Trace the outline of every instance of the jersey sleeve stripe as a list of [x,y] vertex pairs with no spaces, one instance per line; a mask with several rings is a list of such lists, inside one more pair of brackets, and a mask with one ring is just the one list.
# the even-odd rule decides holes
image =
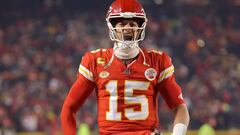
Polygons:
[[174,72],[174,66],[173,65],[169,67],[161,72],[159,77],[158,82],[159,83],[163,80],[171,76]]
[[80,64],[79,69],[79,73],[83,75],[84,77],[91,81],[94,81],[93,78],[92,72],[91,72],[86,68]]

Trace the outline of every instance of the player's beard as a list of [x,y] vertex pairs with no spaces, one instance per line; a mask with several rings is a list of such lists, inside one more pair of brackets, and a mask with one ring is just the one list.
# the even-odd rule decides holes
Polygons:
[[136,45],[132,45],[128,47],[118,47],[121,46],[129,46],[127,45],[121,45],[125,43],[115,42],[113,49],[114,53],[115,56],[120,59],[125,59],[125,60],[134,58],[135,57],[138,55],[139,51],[138,43],[137,42],[133,43]]

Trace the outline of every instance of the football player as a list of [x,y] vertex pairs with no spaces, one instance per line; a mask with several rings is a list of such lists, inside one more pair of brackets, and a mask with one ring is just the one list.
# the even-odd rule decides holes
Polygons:
[[95,90],[97,96],[98,114],[98,119],[99,135],[147,135],[160,134],[156,132],[159,123],[158,116],[158,94],[160,93],[163,98],[166,102],[171,110],[175,113],[175,118],[173,124],[173,128],[172,135],[185,135],[189,121],[189,114],[182,95],[181,89],[174,79],[174,67],[169,56],[164,52],[140,48],[139,41],[143,41],[145,34],[145,29],[147,22],[146,15],[142,6],[137,0],[115,0],[111,5],[108,11],[106,19],[109,30],[110,39],[114,42],[113,48],[105,49],[100,49],[86,53],[82,59],[78,71],[78,76],[65,100],[62,108],[61,117],[62,127],[65,135],[76,135],[76,121],[75,117],[76,113],[93,90]]

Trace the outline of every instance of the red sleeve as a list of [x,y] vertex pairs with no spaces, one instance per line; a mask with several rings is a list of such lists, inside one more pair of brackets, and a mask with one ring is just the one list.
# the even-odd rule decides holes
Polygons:
[[64,135],[76,135],[76,120],[75,118],[77,110],[81,107],[87,98],[91,93],[93,90],[95,86],[94,82],[88,78],[86,77],[92,77],[88,75],[85,71],[91,71],[87,70],[89,67],[88,63],[87,65],[84,59],[83,59],[80,65],[83,63],[85,63],[85,67],[84,71],[81,71],[84,73],[79,73],[78,76],[77,80],[75,82],[72,86],[64,102],[61,112],[61,122]]
[[179,105],[184,103],[184,100],[182,96],[182,91],[179,85],[176,83],[174,75],[174,67],[171,61],[171,58],[165,53],[163,53],[162,57],[161,72],[159,76],[158,83],[157,87],[160,93],[166,102],[170,109],[172,109]]

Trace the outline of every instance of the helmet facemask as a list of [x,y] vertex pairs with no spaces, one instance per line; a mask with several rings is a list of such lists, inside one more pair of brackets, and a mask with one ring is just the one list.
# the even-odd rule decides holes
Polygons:
[[[111,40],[116,42],[115,43],[119,48],[124,49],[138,47],[138,42],[143,40],[145,36],[146,18],[143,16],[136,16],[136,14],[135,13],[133,18],[132,15],[131,17],[132,13],[121,13],[129,16],[112,16],[111,18],[107,18],[107,24],[109,28],[109,35]],[[134,26],[134,27],[131,26],[127,27],[123,27],[117,28],[115,27],[117,23],[124,19],[127,20],[132,20],[136,22],[137,22],[138,26]]]
[[139,47],[139,41],[143,40],[145,36],[145,29],[147,20],[145,12],[141,4],[136,0],[115,0],[110,6],[106,16],[106,19],[109,30],[109,35],[111,40],[114,41],[114,48],[113,46],[114,53],[118,58],[123,59],[130,59],[136,57],[141,49]]

